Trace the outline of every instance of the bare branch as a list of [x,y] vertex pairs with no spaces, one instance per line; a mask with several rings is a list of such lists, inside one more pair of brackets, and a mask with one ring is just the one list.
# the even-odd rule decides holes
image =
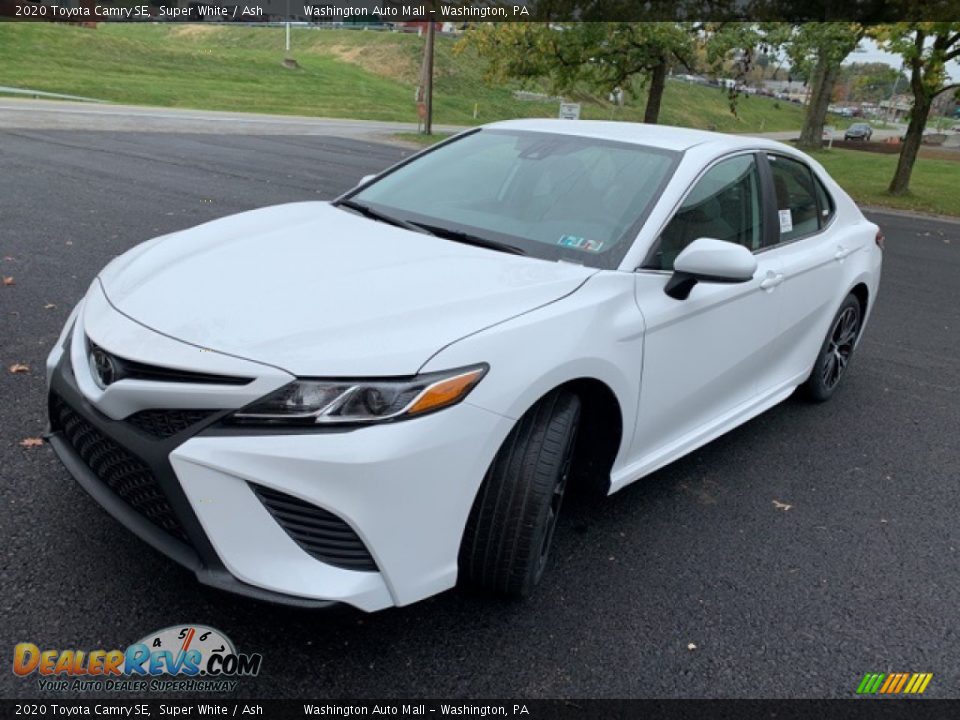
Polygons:
[[960,83],[954,83],[947,85],[933,93],[932,97],[936,97],[952,89],[960,89]]

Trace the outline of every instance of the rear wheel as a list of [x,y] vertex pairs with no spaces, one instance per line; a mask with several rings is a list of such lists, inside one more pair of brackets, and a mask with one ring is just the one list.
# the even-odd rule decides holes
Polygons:
[[573,392],[557,390],[542,398],[517,422],[491,464],[471,511],[461,547],[459,562],[461,579],[486,590],[512,597],[527,597],[543,575],[570,470],[580,414],[580,400]]
[[851,359],[856,341],[859,335],[862,322],[860,302],[853,294],[847,296],[834,319],[819,353],[810,376],[803,386],[808,397],[817,402],[823,402],[830,398],[836,389]]

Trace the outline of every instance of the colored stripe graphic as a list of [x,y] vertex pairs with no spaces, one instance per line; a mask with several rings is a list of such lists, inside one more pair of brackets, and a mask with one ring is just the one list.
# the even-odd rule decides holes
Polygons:
[[902,673],[899,678],[895,686],[891,691],[893,693],[899,694],[910,675],[909,673]]
[[876,673],[867,673],[862,680],[856,692],[859,694],[871,694],[876,693],[885,675]]
[[933,673],[866,673],[862,679],[856,690],[856,694],[923,694],[933,677]]
[[898,678],[899,677],[897,673],[892,673],[888,675],[886,680],[883,684],[879,691],[880,694],[887,694],[895,683]]

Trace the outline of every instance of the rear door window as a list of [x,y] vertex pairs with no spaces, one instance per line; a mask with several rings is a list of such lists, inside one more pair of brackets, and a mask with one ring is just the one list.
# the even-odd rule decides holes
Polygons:
[[[773,181],[778,218],[779,231],[779,242],[789,242],[817,232],[826,223],[822,222],[817,184],[810,168],[802,162],[779,155],[768,155]],[[820,192],[826,192],[820,187]]]

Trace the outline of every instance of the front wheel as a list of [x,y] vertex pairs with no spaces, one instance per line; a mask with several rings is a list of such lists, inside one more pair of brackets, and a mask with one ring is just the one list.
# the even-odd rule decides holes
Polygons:
[[580,400],[574,393],[561,389],[548,394],[523,415],[507,437],[488,470],[469,516],[460,551],[459,564],[461,580],[498,594],[515,597],[528,597],[543,574],[570,470],[580,414]]
[[862,324],[861,307],[857,298],[851,294],[845,299],[833,321],[815,362],[812,372],[803,387],[808,397],[817,402],[823,402],[829,399],[836,389],[851,359]]

